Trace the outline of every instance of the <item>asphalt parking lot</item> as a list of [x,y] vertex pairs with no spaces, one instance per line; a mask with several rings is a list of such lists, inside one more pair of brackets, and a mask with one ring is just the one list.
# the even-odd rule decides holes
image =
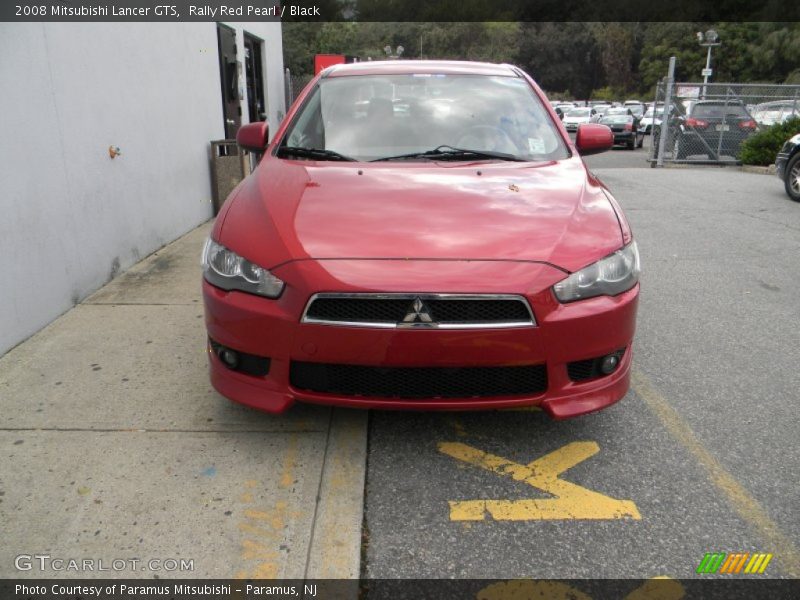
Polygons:
[[770,577],[800,577],[800,451],[797,442],[800,375],[797,365],[800,282],[795,278],[800,237],[800,209],[786,198],[778,178],[726,169],[648,169],[645,150],[618,150],[587,158],[592,169],[606,182],[627,212],[640,248],[643,267],[632,389],[620,403],[600,413],[558,423],[537,411],[441,414],[373,412],[370,419],[365,523],[369,543],[361,572],[368,578],[612,578],[693,577],[706,552],[773,553],[765,574]]

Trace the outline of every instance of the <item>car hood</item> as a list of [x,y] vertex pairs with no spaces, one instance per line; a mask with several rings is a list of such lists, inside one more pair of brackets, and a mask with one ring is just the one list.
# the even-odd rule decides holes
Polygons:
[[501,260],[544,262],[572,272],[618,249],[623,241],[618,217],[599,182],[589,175],[580,157],[545,163],[390,163],[364,164],[285,160],[268,157],[238,189],[215,233],[219,241],[234,251],[268,268],[302,259],[344,259]]

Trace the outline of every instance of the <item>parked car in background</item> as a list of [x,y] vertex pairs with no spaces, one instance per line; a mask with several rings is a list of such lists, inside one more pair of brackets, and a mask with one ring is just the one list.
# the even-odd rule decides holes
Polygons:
[[597,114],[594,108],[587,107],[582,108],[574,108],[565,114],[563,121],[564,127],[569,131],[577,131],[579,125],[592,122],[592,118]]
[[750,113],[755,121],[760,125],[765,126],[770,126],[787,121],[790,118],[800,116],[800,99],[794,100],[776,101],[759,104],[753,107]]
[[[632,150],[637,147],[642,148],[644,137],[644,133],[639,131],[637,122],[635,118],[628,109],[620,108],[616,109],[612,109],[603,117],[599,121],[600,124],[610,127],[614,136],[614,145],[623,145]],[[621,113],[610,114],[612,110],[621,111],[625,111]]]
[[664,111],[664,103],[657,103],[659,104],[649,106],[640,120],[640,126],[645,134],[650,134],[656,126],[660,127]]
[[574,103],[569,103],[563,102],[556,105],[555,108],[560,109],[563,113],[565,115],[570,111],[576,107]]
[[700,100],[693,104],[687,116],[674,119],[674,138],[672,142],[673,159],[681,160],[693,155],[705,155],[712,160],[717,160],[722,156],[736,157],[741,143],[757,130],[757,125],[740,100]]
[[596,104],[592,106],[596,113],[594,122],[596,122],[604,115],[606,111],[612,108],[612,105],[608,103],[602,103],[600,104]]
[[603,117],[624,115],[635,116],[629,107],[611,107],[605,111]]
[[786,142],[777,156],[775,165],[777,174],[784,182],[786,192],[789,197],[796,202],[800,202],[800,134],[797,134]]
[[627,101],[623,106],[632,112],[630,113],[639,120],[644,116],[646,109],[645,105],[642,103],[628,103],[631,101]]

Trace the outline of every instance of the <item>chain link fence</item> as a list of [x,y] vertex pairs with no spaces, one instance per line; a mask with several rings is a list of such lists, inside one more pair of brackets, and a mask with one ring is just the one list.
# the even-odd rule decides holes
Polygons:
[[306,85],[313,79],[313,75],[305,75],[299,76],[291,74],[290,70],[287,67],[284,74],[284,87],[287,113],[292,104]]
[[800,115],[800,85],[713,83],[674,83],[670,91],[666,81],[658,84],[655,101],[641,121],[648,124],[653,136],[650,159],[654,162],[658,160],[662,134],[664,138],[662,161],[677,163],[739,164],[738,156],[742,143],[759,130]]

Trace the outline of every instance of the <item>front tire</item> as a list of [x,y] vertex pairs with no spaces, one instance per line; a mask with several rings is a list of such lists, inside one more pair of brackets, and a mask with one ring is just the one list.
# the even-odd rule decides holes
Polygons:
[[800,152],[797,152],[788,163],[786,167],[784,184],[786,192],[790,199],[797,202],[800,202]]

